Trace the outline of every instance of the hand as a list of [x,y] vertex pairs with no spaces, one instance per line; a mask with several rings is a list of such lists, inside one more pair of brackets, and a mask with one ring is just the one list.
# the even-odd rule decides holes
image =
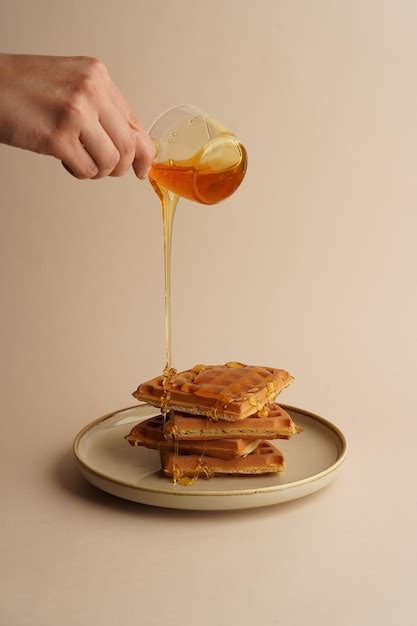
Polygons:
[[111,79],[105,65],[97,59],[86,57],[61,57],[0,54],[0,142],[58,158],[73,175],[80,179],[97,179],[106,176],[120,176],[126,173],[131,164],[138,178],[145,178],[154,157],[155,150],[151,140],[126,101]]

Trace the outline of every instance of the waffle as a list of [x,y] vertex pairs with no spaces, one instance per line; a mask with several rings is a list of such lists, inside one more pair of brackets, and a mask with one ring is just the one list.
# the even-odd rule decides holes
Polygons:
[[[249,439],[221,439],[213,441],[188,441],[178,442],[178,453],[192,453],[198,455],[211,456],[226,459],[231,459],[248,455],[257,447],[259,440]],[[165,439],[162,431],[163,421],[163,416],[158,416],[144,421],[136,425],[125,438],[132,446],[142,446],[147,448],[160,450],[165,449],[175,452],[175,443]]]
[[302,431],[293,421],[288,413],[275,403],[270,406],[270,413],[268,417],[261,417],[257,414],[239,422],[230,422],[223,420],[214,421],[203,417],[192,417],[173,411],[170,418],[164,425],[163,431],[166,439],[185,441],[211,440],[222,439],[254,439],[288,439],[293,435]]
[[[169,407],[179,411],[196,415],[204,415],[214,420],[239,421],[245,419],[257,412],[262,412],[267,404],[274,401],[276,396],[287,386],[292,382],[293,378],[287,371],[273,368],[258,366],[249,366],[234,362],[230,362],[223,365],[196,365],[192,369],[178,373],[170,379],[166,386],[166,390],[169,394]],[[160,408],[164,398],[163,377],[159,376],[139,386],[132,396]]]
[[161,459],[163,471],[168,477],[180,482],[184,479],[194,479],[200,476],[205,478],[209,478],[219,475],[255,475],[281,472],[284,468],[284,460],[280,451],[268,442],[261,442],[254,452],[243,458],[233,459],[223,459],[206,457],[202,458],[197,455],[180,455],[176,458],[173,452],[165,450],[161,450]]

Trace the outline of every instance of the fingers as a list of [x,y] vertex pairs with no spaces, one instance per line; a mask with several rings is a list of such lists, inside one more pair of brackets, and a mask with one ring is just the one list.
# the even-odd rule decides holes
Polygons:
[[98,179],[108,176],[123,176],[132,164],[138,178],[146,178],[154,154],[143,141],[142,136],[128,125],[124,117],[113,107],[108,106],[105,114],[102,115],[102,124],[97,119],[90,120],[81,131],[80,140],[67,142],[64,150],[61,150],[59,155],[65,168],[77,178],[82,179]]
[[92,178],[99,179],[111,174],[120,161],[120,155],[115,145],[99,121],[96,119],[88,121],[81,130],[80,140],[86,150],[97,166],[97,174]]
[[121,176],[127,172],[135,158],[137,142],[137,132],[130,127],[122,114],[107,97],[102,104],[100,115],[100,123],[108,135],[111,139],[119,154],[119,161],[110,174],[112,176]]
[[136,175],[142,179],[147,177],[155,152],[153,144],[147,135],[139,126],[135,128],[129,124],[125,116],[108,97],[103,97],[100,106],[100,117],[85,124],[81,132],[80,139],[86,150],[96,164],[98,171],[93,178],[98,179],[107,176],[121,176],[126,173],[128,169],[132,165]]
[[58,158],[60,158],[64,167],[74,176],[79,179],[90,179],[95,177],[98,173],[98,169],[94,161],[84,148],[79,140],[66,144]]
[[154,145],[148,134],[141,123],[138,119],[125,99],[114,83],[111,81],[108,87],[110,99],[120,112],[130,127],[136,131],[136,142],[135,157],[132,164],[136,175],[140,178],[146,178],[153,160],[155,158],[156,150]]

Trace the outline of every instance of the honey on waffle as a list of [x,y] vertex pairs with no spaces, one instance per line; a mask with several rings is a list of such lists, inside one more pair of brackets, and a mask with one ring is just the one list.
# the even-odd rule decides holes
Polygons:
[[[170,398],[170,407],[180,411],[197,415],[204,415],[214,420],[219,419],[231,421],[238,421],[243,420],[253,414],[258,413],[263,416],[267,416],[269,405],[282,390],[294,379],[287,371],[274,368],[258,366],[250,366],[234,362],[230,362],[223,365],[196,365],[192,369],[181,372],[172,377],[168,385]],[[164,394],[163,377],[158,377],[145,383],[141,384],[133,395],[137,398],[155,406],[160,406]]]

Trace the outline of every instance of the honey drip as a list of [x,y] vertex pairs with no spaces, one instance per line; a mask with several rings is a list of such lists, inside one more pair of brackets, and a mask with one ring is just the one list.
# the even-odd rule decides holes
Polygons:
[[[247,157],[244,146],[231,135],[224,132],[225,135],[207,143],[190,159],[176,162],[172,160],[152,165],[149,176],[150,181],[161,202],[162,211],[164,247],[165,325],[165,365],[162,378],[163,394],[161,401],[161,409],[164,423],[170,409],[170,388],[175,379],[176,371],[172,366],[171,329],[171,249],[174,218],[179,196],[208,205],[222,201],[235,191],[242,181],[246,171]],[[194,478],[183,477],[174,461],[178,458],[179,442],[174,432],[175,452],[174,457],[173,482],[185,485],[189,485],[196,481],[200,475],[207,476],[207,468],[203,465],[204,449],[197,465]]]

